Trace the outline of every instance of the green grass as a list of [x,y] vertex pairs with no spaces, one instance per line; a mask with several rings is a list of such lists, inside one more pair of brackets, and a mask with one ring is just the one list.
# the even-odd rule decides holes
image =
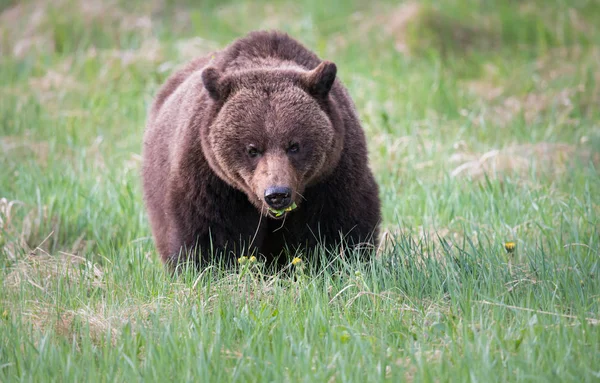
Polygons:
[[[100,1],[0,2],[0,230],[0,381],[486,381],[600,381],[600,108],[600,5],[595,1],[520,1],[448,0],[401,7],[392,2],[322,1],[305,0],[301,3],[275,1],[264,7],[253,2],[115,2],[109,6]],[[280,28],[293,34],[324,58],[335,61],[355,101],[368,138],[371,163],[382,192],[384,245],[369,265],[338,259],[328,270],[311,270],[309,258],[284,274],[271,274],[259,264],[248,263],[233,271],[209,269],[172,278],[165,273],[154,248],[142,202],[139,176],[141,143],[147,109],[158,87],[176,66],[246,33],[260,28]],[[508,255],[503,244],[515,240],[516,251]]]

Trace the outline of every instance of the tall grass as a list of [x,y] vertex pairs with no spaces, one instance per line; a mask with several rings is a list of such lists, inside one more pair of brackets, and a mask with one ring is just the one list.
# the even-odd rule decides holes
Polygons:
[[[0,377],[1,381],[597,381],[600,376],[600,315],[599,210],[600,180],[599,69],[600,8],[595,1],[514,2],[463,0],[401,4],[386,2],[335,1],[329,5],[309,0],[301,2],[173,2],[0,2]],[[338,64],[339,75],[352,94],[368,137],[371,165],[379,182],[383,204],[383,245],[368,264],[338,258],[329,268],[314,270],[308,256],[282,273],[273,273],[258,262],[247,262],[232,271],[213,267],[171,278],[164,270],[155,251],[142,202],[139,178],[141,140],[147,107],[161,82],[182,62],[224,45],[249,30],[274,27],[288,31],[320,55]],[[517,244],[513,253],[504,248],[508,240]]]

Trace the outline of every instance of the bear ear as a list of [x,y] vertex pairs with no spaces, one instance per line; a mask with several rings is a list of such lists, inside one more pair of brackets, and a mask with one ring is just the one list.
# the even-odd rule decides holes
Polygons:
[[222,78],[222,74],[221,71],[214,67],[206,67],[202,73],[202,80],[204,87],[207,91],[209,95],[212,99],[216,101],[220,101],[224,99],[228,96],[229,90],[229,85],[227,80]]
[[333,62],[327,61],[323,61],[314,69],[308,72],[305,79],[308,91],[315,96],[321,98],[325,98],[330,91],[336,78],[337,68]]

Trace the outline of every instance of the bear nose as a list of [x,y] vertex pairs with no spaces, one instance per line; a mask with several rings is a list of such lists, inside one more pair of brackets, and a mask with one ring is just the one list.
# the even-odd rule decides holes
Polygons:
[[266,202],[271,208],[279,210],[283,209],[287,207],[291,204],[291,189],[287,187],[281,187],[270,187],[266,189],[264,197]]

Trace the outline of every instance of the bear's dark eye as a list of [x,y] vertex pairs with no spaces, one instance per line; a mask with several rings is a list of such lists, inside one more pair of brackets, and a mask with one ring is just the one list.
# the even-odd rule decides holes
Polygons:
[[288,147],[287,152],[290,153],[295,153],[299,152],[300,148],[299,144],[297,143],[293,143]]
[[249,157],[254,158],[258,157],[260,155],[260,151],[254,146],[253,145],[249,145],[247,149],[247,153]]

